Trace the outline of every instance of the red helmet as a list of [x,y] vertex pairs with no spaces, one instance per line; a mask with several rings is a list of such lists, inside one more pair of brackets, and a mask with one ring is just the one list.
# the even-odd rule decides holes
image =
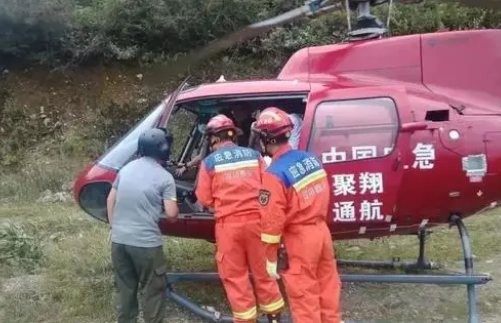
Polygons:
[[253,130],[266,139],[273,139],[282,136],[288,138],[293,128],[292,122],[288,114],[278,108],[274,107],[268,107],[262,111],[257,120],[253,125]]
[[223,114],[219,114],[210,119],[206,127],[206,133],[209,135],[216,135],[224,131],[228,131],[228,135],[231,137],[235,135],[241,135],[242,131],[237,127],[235,125],[232,120]]

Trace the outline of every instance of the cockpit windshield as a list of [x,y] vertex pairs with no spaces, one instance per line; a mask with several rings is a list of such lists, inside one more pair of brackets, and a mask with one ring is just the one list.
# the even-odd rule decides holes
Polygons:
[[133,159],[137,151],[137,141],[141,133],[146,130],[154,127],[166,105],[165,101],[163,101],[144,118],[139,122],[104,154],[98,162],[99,165],[119,171],[118,170],[131,160]]

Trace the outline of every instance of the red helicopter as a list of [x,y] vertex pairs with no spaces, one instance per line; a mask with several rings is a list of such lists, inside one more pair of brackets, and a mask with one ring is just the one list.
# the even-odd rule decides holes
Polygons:
[[[383,261],[338,261],[339,265],[424,269],[436,269],[436,265],[424,258],[425,239],[431,227],[446,224],[458,226],[465,255],[466,275],[343,275],[343,281],[468,284],[470,323],[478,322],[474,286],[491,280],[488,275],[474,275],[468,236],[463,219],[496,207],[501,204],[501,54],[501,30],[458,31],[390,37],[384,24],[371,14],[370,8],[389,1],[348,0],[345,5],[358,12],[357,20],[344,43],[304,48],[293,54],[275,79],[254,81],[224,81],[190,87],[185,81],[101,157],[85,169],[74,184],[74,197],[82,209],[97,220],[107,222],[106,198],[118,170],[135,157],[138,137],[143,130],[153,127],[177,128],[182,133],[174,139],[182,145],[167,168],[174,174],[177,164],[185,163],[195,156],[205,152],[203,127],[210,117],[228,109],[252,115],[269,106],[276,106],[303,119],[298,149],[310,151],[320,159],[329,175],[332,187],[330,216],[328,222],[334,240],[373,238],[395,235],[417,234],[421,243],[417,262]],[[266,21],[257,23],[191,53],[169,68],[174,75],[237,42],[255,37],[259,33],[306,16],[315,16],[336,10],[343,6],[339,2],[312,0],[301,7]],[[214,224],[212,213],[197,206],[194,192],[197,169],[184,174],[176,180],[180,215],[176,223],[160,222],[161,232],[166,235],[214,241]],[[231,318],[204,311],[170,289],[169,297],[212,322],[231,322]],[[214,274],[179,273],[168,276],[171,281],[218,279]],[[191,121],[180,126],[180,119]],[[303,172],[302,165],[298,165],[296,172]],[[475,6],[490,5],[479,1]],[[416,1],[392,1],[404,3]]]

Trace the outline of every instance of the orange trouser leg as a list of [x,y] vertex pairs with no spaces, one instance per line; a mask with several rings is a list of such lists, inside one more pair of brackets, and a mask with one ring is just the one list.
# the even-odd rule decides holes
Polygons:
[[245,230],[245,223],[216,223],[216,239],[217,247],[216,258],[218,271],[227,295],[233,314],[234,322],[256,322],[257,308],[255,302],[252,285],[250,280],[247,259],[246,261]]
[[332,239],[327,225],[324,225],[319,229],[323,229],[323,244],[319,262],[317,269],[317,277],[320,287],[320,297],[321,319],[321,323],[341,323],[341,317],[340,301],[341,291],[341,281],[337,270],[337,266],[335,260]]
[[[283,236],[284,241],[289,258],[289,269],[281,273],[285,286],[294,322],[303,323],[341,323],[341,314],[339,310],[339,300],[340,286],[338,274],[333,262],[333,253],[329,255],[327,247],[327,238],[328,230],[323,222],[317,225],[303,226],[295,226],[287,229]],[[332,241],[329,246],[332,253]],[[330,259],[332,264],[327,263]]]
[[246,224],[246,236],[247,256],[254,279],[254,283],[260,311],[266,314],[273,314],[283,311],[284,303],[277,281],[269,276],[266,270],[266,259],[265,246],[261,241],[260,237],[261,231],[261,224],[259,219],[254,221],[251,221]]

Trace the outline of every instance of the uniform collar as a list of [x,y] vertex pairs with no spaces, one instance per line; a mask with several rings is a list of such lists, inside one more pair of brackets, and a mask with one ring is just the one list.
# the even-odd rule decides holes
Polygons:
[[232,141],[228,141],[226,142],[220,143],[217,149],[216,150],[216,151],[221,149],[225,147],[234,146],[235,146],[235,143],[231,142]]
[[276,151],[274,155],[272,156],[272,160],[275,161],[284,154],[291,150],[293,148],[289,145],[291,144],[286,143]]

